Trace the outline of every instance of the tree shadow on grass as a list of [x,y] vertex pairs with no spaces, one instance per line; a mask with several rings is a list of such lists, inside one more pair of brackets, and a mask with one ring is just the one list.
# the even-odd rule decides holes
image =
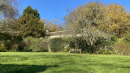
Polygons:
[[43,65],[23,65],[9,64],[0,64],[0,73],[31,73],[44,72],[47,68],[52,67],[60,67],[57,65],[53,65],[49,66]]

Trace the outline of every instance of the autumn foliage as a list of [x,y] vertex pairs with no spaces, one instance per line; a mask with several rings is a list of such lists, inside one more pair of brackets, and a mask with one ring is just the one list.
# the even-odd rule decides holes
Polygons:
[[[94,48],[94,44],[95,42],[94,41],[98,40],[98,37],[102,37],[106,39],[110,39],[111,34],[112,36],[113,34],[119,38],[123,37],[124,35],[128,34],[128,32],[130,24],[129,14],[125,7],[116,3],[114,4],[108,4],[106,5],[101,2],[89,2],[83,5],[84,6],[79,6],[75,9],[71,11],[67,10],[70,12],[69,14],[65,16],[65,22],[68,29],[69,30],[74,34],[83,33],[86,28],[86,30],[84,34],[82,34],[82,38],[84,38],[92,48],[93,50],[93,52],[95,52]],[[100,30],[101,32],[94,33],[95,31],[99,31]],[[105,36],[107,35],[106,34],[109,35],[109,36]],[[85,35],[86,32],[86,37]],[[107,33],[105,34],[103,33]]]

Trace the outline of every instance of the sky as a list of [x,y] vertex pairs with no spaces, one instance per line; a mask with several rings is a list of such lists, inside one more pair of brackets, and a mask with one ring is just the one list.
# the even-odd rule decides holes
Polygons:
[[[20,14],[22,14],[24,9],[28,6],[30,5],[33,9],[37,9],[40,14],[40,18],[43,19],[41,18],[46,18],[47,21],[53,21],[51,20],[55,19],[59,20],[58,24],[60,23],[64,23],[63,19],[65,15],[66,16],[68,14],[68,10],[67,12],[66,8],[71,9],[72,9],[72,10],[77,8],[77,6],[81,5],[83,6],[84,4],[89,2],[89,1],[93,2],[94,1],[98,1],[96,0],[20,0],[21,4]],[[126,10],[130,11],[130,0],[97,0],[100,1],[104,4],[110,3],[109,4],[115,3],[119,3],[117,4],[122,5],[127,8]]]

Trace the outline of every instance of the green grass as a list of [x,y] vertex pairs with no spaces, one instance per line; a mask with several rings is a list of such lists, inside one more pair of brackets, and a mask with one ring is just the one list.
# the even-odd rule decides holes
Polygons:
[[44,52],[0,52],[0,73],[130,73],[130,56],[112,55],[102,55],[86,54],[82,54],[64,53],[60,52],[56,53]]

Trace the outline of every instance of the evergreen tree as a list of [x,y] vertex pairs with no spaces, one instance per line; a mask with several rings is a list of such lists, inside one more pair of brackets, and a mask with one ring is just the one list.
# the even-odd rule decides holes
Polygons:
[[34,17],[35,15],[37,19],[38,18],[40,21],[40,15],[37,10],[38,9],[34,9]]
[[25,8],[23,12],[24,17],[26,14],[34,14],[34,16],[40,20],[40,15],[37,10],[38,9],[34,9],[34,11],[31,6],[29,6]]
[[28,37],[26,36],[39,37],[43,37],[45,35],[44,30],[44,24],[46,23],[43,23],[39,22],[40,18],[40,14],[38,13],[37,9],[35,9],[33,10],[31,6],[29,6],[25,8],[23,12],[23,15],[20,17],[19,18],[17,21],[18,24],[17,24],[16,28],[19,33],[19,35],[20,35],[24,38]]
[[44,35],[44,23],[38,22],[40,20],[37,18],[32,14],[26,14],[25,16],[21,16],[18,20],[19,25],[18,23],[17,27],[20,33],[23,37],[24,38],[28,36],[37,37],[45,36]]

